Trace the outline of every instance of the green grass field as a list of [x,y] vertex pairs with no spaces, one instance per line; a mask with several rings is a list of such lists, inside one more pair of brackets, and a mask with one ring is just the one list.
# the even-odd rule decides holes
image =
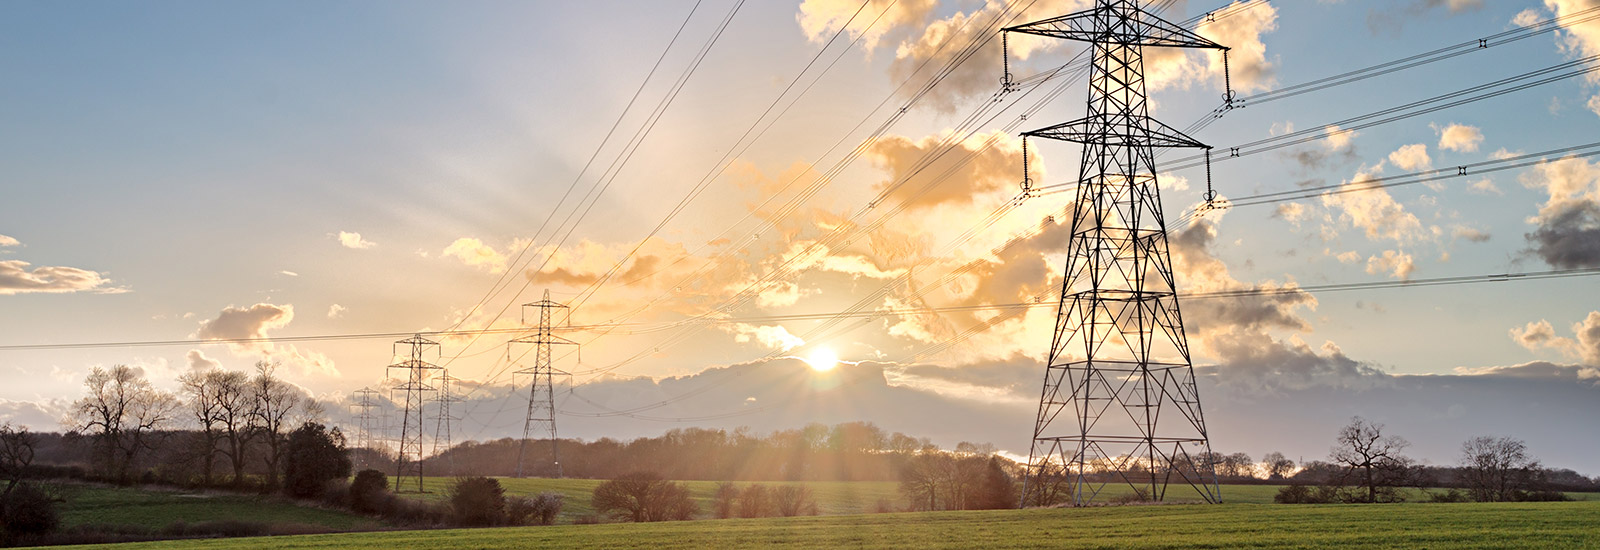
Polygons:
[[1333,505],[1181,505],[857,515],[744,520],[713,520],[643,524],[612,524],[466,530],[401,531],[243,539],[217,539],[134,544],[118,548],[172,548],[186,550],[262,549],[485,550],[524,548],[645,548],[649,549],[755,547],[800,548],[1066,548],[1070,549],[1287,548],[1389,549],[1411,548],[1512,549],[1600,548],[1600,501],[1553,503]]
[[[758,482],[771,487],[793,484],[811,487],[821,515],[860,514],[874,512],[879,499],[888,499],[897,506],[903,506],[896,482]],[[580,479],[513,478],[498,478],[508,496],[555,492],[564,495],[563,511],[557,523],[570,523],[574,518],[595,513],[591,501],[594,488],[604,480]],[[711,518],[713,498],[718,482],[710,481],[686,481],[691,495],[700,505],[702,517]],[[424,479],[425,494],[401,493],[403,497],[431,500],[441,500],[453,478],[429,478]],[[751,482],[738,482],[739,487],[747,486]],[[1269,493],[1267,501],[1272,501]]]
[[[879,499],[888,499],[898,510],[906,505],[896,482],[760,482],[770,486],[797,484],[811,488],[821,515],[843,515],[875,512]],[[604,480],[578,479],[515,478],[499,478],[508,496],[555,492],[564,495],[563,511],[557,523],[570,523],[574,518],[595,513],[591,504],[592,490]],[[1223,502],[1231,504],[1272,504],[1280,485],[1222,485]],[[700,505],[702,519],[712,517],[712,500],[718,481],[686,481],[692,496]],[[402,493],[405,497],[440,501],[453,478],[430,478],[424,480],[428,494]],[[1199,500],[1188,486],[1173,485],[1169,488],[1168,501]],[[1109,485],[1103,497],[1109,498],[1130,493],[1128,486]],[[1600,500],[1600,493],[1569,493],[1576,500]],[[1424,500],[1423,496],[1413,489],[1408,500]],[[740,482],[737,486],[744,487],[750,483]]]
[[299,505],[274,498],[220,493],[199,493],[90,486],[72,486],[60,510],[64,526],[97,525],[129,525],[150,528],[160,528],[178,521],[190,523],[226,520],[236,520],[286,525],[310,526],[335,530],[369,529],[379,527],[377,521],[354,514]]

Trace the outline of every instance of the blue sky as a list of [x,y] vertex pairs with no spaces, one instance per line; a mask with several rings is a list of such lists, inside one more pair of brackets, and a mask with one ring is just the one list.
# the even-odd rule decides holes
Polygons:
[[[557,300],[572,300],[584,287],[549,275],[601,273],[637,244],[704,175],[728,168],[640,251],[666,265],[636,284],[610,284],[575,315],[574,324],[603,322],[659,296],[669,297],[632,320],[657,326],[700,314],[856,212],[931,143],[989,100],[999,81],[999,49],[985,48],[889,128],[887,137],[771,230],[740,219],[784,182],[811,182],[907,100],[894,92],[935,30],[999,9],[1005,2],[871,2],[841,42],[884,14],[853,49],[835,42],[802,83],[834,64],[767,133],[729,164],[722,157],[859,5],[855,1],[756,2],[744,6],[563,248],[532,247],[544,275],[511,260],[552,215],[569,183],[588,190],[707,40],[734,2],[705,0],[588,173],[580,173],[694,2],[131,4],[12,3],[0,18],[0,234],[0,261],[70,269],[79,278],[44,292],[16,287],[0,292],[0,345],[202,338],[208,335],[309,335],[514,326],[515,306],[548,287]],[[1237,418],[1271,417],[1298,392],[1348,392],[1348,406],[1319,413],[1315,431],[1380,408],[1371,380],[1326,375],[1342,358],[1384,377],[1504,376],[1535,360],[1560,366],[1547,395],[1521,388],[1518,399],[1546,395],[1593,416],[1600,336],[1582,337],[1596,304],[1594,278],[1317,294],[1264,305],[1289,320],[1258,322],[1204,317],[1221,309],[1185,306],[1199,366],[1217,368],[1221,397],[1254,392],[1262,409],[1228,408]],[[1552,199],[1552,174],[1533,168],[1471,178],[1350,195],[1361,201],[1304,200],[1299,211],[1242,206],[1196,229],[1179,283],[1200,289],[1294,283],[1305,285],[1552,269],[1527,238],[1544,208],[1600,199],[1600,170],[1564,172],[1565,203]],[[836,336],[788,348],[814,321],[717,325],[606,374],[568,380],[616,408],[650,395],[606,390],[630,377],[666,397],[666,376],[691,381],[708,369],[830,348],[846,361],[879,360],[895,396],[1021,411],[1016,437],[947,430],[912,416],[881,420],[892,429],[1018,447],[1037,387],[1011,388],[1012,377],[1030,378],[1049,337],[1049,312],[1034,312],[913,363],[980,372],[1017,365],[998,379],[924,376],[896,361],[973,323],[964,315],[886,317]],[[1010,135],[871,236],[833,250],[733,317],[839,311],[909,268],[931,280],[968,261],[985,260],[988,270],[923,300],[933,306],[1005,303],[1027,296],[1017,281],[1044,288],[1061,270],[1058,251],[1006,259],[990,251],[1014,235],[1037,235],[1041,217],[1065,207],[1068,195],[1036,197],[954,253],[933,253],[1014,194],[1021,153]],[[1585,143],[1600,135],[1599,80],[1578,77],[1333,139],[1214,164],[1215,186],[1226,197],[1293,189],[1299,181],[1338,184],[1363,174],[1386,175]],[[1267,2],[1225,20],[1229,40],[1260,40],[1258,63],[1240,48],[1235,69],[1263,71],[1237,83],[1248,95],[1514,29],[1519,16],[1540,20],[1598,5],[1594,0],[1368,2]],[[244,368],[261,356],[278,360],[305,390],[333,403],[379,381],[391,347],[381,339],[311,343],[0,351],[1,396],[16,421],[50,425],[93,365],[137,364],[163,388],[187,368]],[[1382,77],[1228,113],[1195,137],[1221,148],[1309,128],[1600,52],[1600,22],[1593,22]],[[1154,86],[1155,116],[1181,128],[1218,105],[1219,77],[1199,54],[1160,61],[1175,77]],[[498,388],[503,339],[445,341],[455,377]],[[579,371],[610,365],[659,345],[660,332],[573,335],[586,343]],[[1014,41],[1014,73],[1027,75],[1065,61],[1077,46]],[[1163,178],[1170,217],[1201,199],[1204,173],[1190,168]],[[1077,148],[1042,143],[1034,176],[1053,184],[1073,177]],[[1085,86],[1079,81],[1019,128],[1026,130],[1081,116]],[[654,433],[676,424],[620,419],[584,424],[577,436]],[[1265,453],[1275,440],[1218,425],[1218,447]],[[669,406],[680,416],[710,415],[744,406],[737,394]],[[779,428],[823,417],[793,412],[750,414],[722,422]],[[1573,419],[1526,412],[1500,431],[1535,433]],[[1179,21],[1226,4],[1189,0],[1165,13]],[[1550,435],[1533,446],[1576,459],[1587,451]],[[1383,421],[1422,430],[1421,411],[1392,410]],[[1076,2],[1039,2],[1018,21],[1055,15]],[[1451,461],[1455,441],[1422,442],[1433,460]],[[1482,137],[1444,146],[1444,129],[1454,123]],[[690,291],[673,286],[703,264],[717,266]],[[504,273],[513,285],[467,315]],[[469,418],[466,433],[497,434],[496,421]],[[1021,111],[1006,107],[984,137]],[[733,245],[704,245],[728,229]],[[1325,451],[1307,439],[1301,455]],[[575,401],[563,410],[594,412]]]

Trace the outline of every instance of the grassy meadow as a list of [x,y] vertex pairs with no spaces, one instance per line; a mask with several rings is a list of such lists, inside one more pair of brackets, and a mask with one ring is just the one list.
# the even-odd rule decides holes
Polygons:
[[644,548],[653,549],[726,547],[825,548],[967,548],[980,547],[1085,549],[1282,548],[1398,549],[1402,548],[1551,549],[1600,547],[1600,501],[1549,503],[1324,505],[1262,505],[1256,504],[1123,506],[1090,508],[882,514],[741,520],[715,520],[642,524],[611,524],[463,530],[399,531],[258,538],[188,540],[123,545],[118,548],[171,548],[181,550],[289,549],[428,550],[542,548]]
[[381,524],[376,520],[345,512],[301,505],[278,498],[222,493],[74,485],[69,487],[65,502],[60,507],[63,525],[69,527],[88,525],[120,525],[160,528],[179,521],[189,523],[234,520],[314,528],[320,530],[347,530],[376,528]]

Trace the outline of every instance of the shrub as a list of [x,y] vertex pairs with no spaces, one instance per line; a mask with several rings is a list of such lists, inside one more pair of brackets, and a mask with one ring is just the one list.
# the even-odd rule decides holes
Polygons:
[[22,483],[15,486],[0,504],[0,520],[8,537],[41,535],[56,530],[60,524],[60,518],[53,497],[39,487],[31,483]]
[[503,489],[497,480],[481,476],[457,478],[446,492],[453,520],[459,525],[474,526],[491,526],[504,522],[506,518],[506,502]]
[[506,509],[507,523],[513,525],[553,525],[562,508],[563,504],[563,494],[547,492],[532,496],[515,496],[506,498]]
[[1429,502],[1438,503],[1462,503],[1472,501],[1469,494],[1458,489],[1452,488],[1445,491],[1433,492],[1435,491],[1425,491]]
[[896,511],[896,507],[891,499],[883,497],[881,497],[875,502],[874,513],[892,513]]
[[1281,504],[1321,504],[1342,502],[1344,499],[1340,488],[1335,486],[1308,486],[1301,484],[1292,484],[1281,488],[1274,497],[1274,502]]
[[723,482],[718,484],[713,500],[714,514],[717,519],[726,519],[734,517],[736,501],[738,500],[739,491],[733,482]]
[[810,489],[806,487],[797,485],[784,485],[776,488],[773,492],[772,499],[775,511],[781,516],[790,517],[801,515],[814,515],[818,513],[817,506]]
[[373,514],[385,512],[384,506],[387,501],[388,491],[387,477],[382,471],[369,469],[359,472],[349,486],[349,500],[351,509],[358,512]]
[[771,515],[771,501],[767,487],[760,484],[752,484],[741,491],[738,498],[738,511],[739,517],[748,518],[754,518],[767,517]]
[[331,432],[322,424],[308,422],[289,434],[286,444],[285,457],[285,493],[292,497],[311,498],[319,495],[328,481],[348,477],[353,466],[344,445],[343,438],[336,430]]
[[1134,488],[1133,492],[1116,496],[1109,499],[1108,503],[1115,505],[1122,505],[1147,502],[1151,500],[1147,490],[1143,488]]
[[690,497],[686,486],[661,479],[659,474],[651,472],[635,472],[602,483],[593,490],[593,505],[597,512],[611,515],[618,519],[638,522],[691,519],[698,511],[698,506]]
[[1569,501],[1573,499],[1561,491],[1547,490],[1520,492],[1516,495],[1516,501],[1529,502],[1562,501]]

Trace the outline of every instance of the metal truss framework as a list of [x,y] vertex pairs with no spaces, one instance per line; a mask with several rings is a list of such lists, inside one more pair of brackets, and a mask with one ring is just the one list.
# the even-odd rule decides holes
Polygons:
[[1168,483],[1188,485],[1207,503],[1221,500],[1178,302],[1154,162],[1155,147],[1209,147],[1149,117],[1143,62],[1144,47],[1228,49],[1141,9],[1136,0],[1098,0],[1093,9],[1002,30],[1091,43],[1092,55],[1087,117],[1022,134],[1033,137],[1081,143],[1083,151],[1076,202],[1072,207],[1069,252],[1022,497],[1024,506],[1068,502],[1079,507],[1116,494],[1103,492],[1110,486],[1127,486],[1147,500],[1166,500]]
[[[358,422],[354,448],[359,449],[369,449],[378,446],[374,432],[378,431],[372,411],[378,404],[376,396],[381,393],[368,387],[354,392],[355,398],[352,405],[356,410]],[[358,456],[366,457],[367,453],[363,453]]]
[[395,488],[399,492],[405,483],[414,480],[417,493],[424,492],[422,455],[423,421],[423,408],[427,400],[425,393],[437,390],[428,384],[433,372],[442,368],[425,360],[430,350],[436,360],[439,354],[440,345],[417,335],[394,343],[394,354],[398,356],[402,347],[408,347],[407,359],[388,366],[389,370],[401,369],[403,382],[392,389],[403,394],[403,404],[399,444],[397,450]]
[[553,472],[553,477],[562,478],[562,473],[558,450],[553,381],[553,375],[558,372],[552,366],[552,345],[577,345],[573,341],[554,335],[552,329],[552,314],[554,309],[564,309],[568,307],[552,301],[547,289],[541,301],[523,304],[524,314],[530,307],[538,309],[539,321],[534,334],[511,340],[508,344],[508,360],[511,344],[531,344],[535,346],[535,360],[533,366],[513,371],[520,375],[531,375],[528,406],[523,435],[518,451],[517,477],[524,477],[524,460],[529,440],[545,436],[550,440]]
[[460,420],[452,415],[452,404],[461,401],[460,397],[455,394],[453,390],[454,383],[458,379],[449,375],[447,369],[438,379],[439,386],[435,400],[438,405],[436,412],[436,424],[431,455],[437,457],[443,454],[445,458],[446,475],[452,476],[456,474],[452,455],[447,452],[452,446],[452,424]]

